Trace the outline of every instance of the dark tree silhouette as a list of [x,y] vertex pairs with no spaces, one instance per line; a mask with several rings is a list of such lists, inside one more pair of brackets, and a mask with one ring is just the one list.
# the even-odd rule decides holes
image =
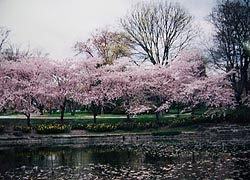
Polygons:
[[192,25],[192,16],[177,3],[170,3],[162,1],[153,2],[147,3],[143,2],[138,4],[134,8],[125,18],[121,19],[121,24],[126,33],[128,34],[135,45],[135,52],[144,58],[149,60],[153,64],[167,65],[169,59],[177,56],[178,53],[185,48],[194,37],[196,33]]
[[249,68],[250,58],[249,52],[250,40],[250,0],[221,0],[212,11],[209,17],[211,21],[215,28],[214,45],[210,52],[216,64],[222,67],[228,72],[233,70],[237,73],[232,74],[230,77],[235,93],[235,97],[239,105],[247,103],[243,101],[248,99],[244,97],[248,95],[250,88]]

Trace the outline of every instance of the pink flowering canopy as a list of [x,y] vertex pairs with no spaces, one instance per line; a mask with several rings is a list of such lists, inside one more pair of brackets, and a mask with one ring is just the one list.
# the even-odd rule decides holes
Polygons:
[[[128,114],[134,114],[143,113],[151,111],[158,112],[168,110],[173,102],[182,102],[188,104],[193,107],[201,103],[206,104],[207,107],[221,108],[234,107],[233,91],[226,74],[218,76],[208,76],[206,73],[205,63],[202,54],[193,51],[191,52],[184,52],[179,56],[171,61],[166,67],[161,66],[143,65],[139,66],[125,58],[119,59],[108,65],[103,65],[101,59],[73,60],[55,61],[47,59],[25,59],[18,62],[3,62],[0,67],[1,71],[0,83],[2,88],[0,90],[0,108],[11,109],[28,114],[37,110],[36,104],[52,104],[64,113],[66,102],[71,101],[86,105],[90,105],[103,106],[107,103],[122,100],[123,106]],[[249,102],[249,94],[244,101]]]
[[1,86],[0,95],[1,93],[0,100],[0,109],[7,109],[22,113],[29,118],[31,112],[38,111],[34,103],[40,103],[45,104],[45,100],[46,88],[43,87],[46,82],[46,78],[44,78],[44,74],[47,69],[46,63],[44,59],[24,59],[19,62],[3,62],[0,67],[1,71],[0,82]]

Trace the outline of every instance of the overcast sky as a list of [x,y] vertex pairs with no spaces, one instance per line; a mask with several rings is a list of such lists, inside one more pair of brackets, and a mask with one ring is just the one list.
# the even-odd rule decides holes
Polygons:
[[[30,45],[30,47],[44,49],[44,51],[50,53],[50,57],[56,59],[69,58],[73,57],[74,53],[72,47],[77,40],[85,40],[89,37],[91,32],[97,28],[109,27],[116,28],[119,23],[119,18],[124,17],[133,4],[143,0],[0,0],[0,26],[4,26],[11,30],[10,38],[13,43],[17,43],[23,47]],[[206,35],[211,31],[211,26],[203,19],[211,12],[211,8],[215,5],[216,0],[174,0],[179,2],[185,8],[195,17],[197,23],[199,23]]]

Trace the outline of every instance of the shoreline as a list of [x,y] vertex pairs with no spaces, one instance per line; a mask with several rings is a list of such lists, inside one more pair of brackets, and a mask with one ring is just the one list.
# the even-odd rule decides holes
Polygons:
[[237,145],[243,145],[245,144],[250,145],[250,124],[242,126],[235,124],[217,124],[217,125],[209,127],[204,128],[193,132],[184,132],[178,135],[162,136],[153,136],[151,132],[131,133],[128,132],[124,133],[111,133],[89,134],[62,134],[38,135],[36,134],[19,136],[7,135],[0,135],[0,147],[8,148],[20,146],[40,146],[69,145],[79,145],[83,146],[100,145],[137,144],[142,144],[163,141],[161,142],[168,143],[172,143],[189,144],[187,143],[196,144],[202,144],[215,146],[219,145],[219,146],[228,144]]

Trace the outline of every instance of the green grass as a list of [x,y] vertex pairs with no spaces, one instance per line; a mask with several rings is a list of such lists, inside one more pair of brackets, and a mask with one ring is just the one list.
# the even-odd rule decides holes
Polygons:
[[[86,116],[92,116],[92,113],[90,112],[84,112],[86,111],[82,112],[83,111],[79,112],[75,112],[75,114],[76,115],[72,116],[71,113],[64,113],[64,117],[72,117],[72,118]],[[60,117],[61,113],[60,115],[60,112],[53,112],[52,114],[46,113],[45,112],[43,116],[48,117]]]
[[[124,114],[101,114],[97,116],[102,117],[106,117],[119,118],[126,118],[126,115]],[[93,116],[93,115],[92,114],[92,116]]]
[[[74,116],[71,116],[71,114],[66,112],[64,117],[65,121],[69,121],[75,123],[93,123],[93,115],[90,113],[85,113],[80,112],[82,113],[78,113]],[[115,123],[122,122],[126,120],[126,115],[108,114],[97,115],[97,123]],[[37,124],[41,124],[45,123],[45,124],[57,121],[61,120],[60,119],[60,113],[55,113],[51,115],[50,115],[46,113],[42,117],[44,118],[34,117],[31,116],[31,120],[32,124],[36,125]],[[156,118],[154,114],[145,114],[141,115],[138,115],[134,117],[131,117],[131,120],[135,122],[149,122],[156,121]],[[15,124],[22,125],[26,123],[26,118],[18,118],[18,119],[10,116],[10,118],[6,119],[1,119],[0,117],[0,124]],[[160,117],[160,121],[169,121],[175,118],[175,117],[170,116],[166,115]],[[179,117],[187,117],[187,115],[179,115]],[[59,117],[57,118],[54,117]]]
[[169,109],[168,114],[178,114],[178,109]]
[[16,115],[20,115],[20,113],[14,112],[5,112],[7,113],[0,112],[0,116],[7,116]]
[[[79,111],[81,112],[76,112],[74,116],[71,115],[71,113],[65,113],[64,116],[65,119],[93,119],[93,115],[91,112],[83,111]],[[169,116],[174,116],[185,117],[189,115],[190,114],[177,114],[177,109],[170,109],[168,114],[165,115],[160,117],[161,120],[164,120],[169,118]],[[104,118],[126,118],[126,114],[98,114],[97,118],[99,119]],[[144,114],[140,115],[137,115],[133,117],[131,116],[132,119],[141,119],[145,121],[147,120],[151,120],[150,121],[156,118],[155,114]],[[54,112],[51,114],[50,114],[46,112],[41,116],[45,118],[47,117],[49,120],[50,116],[52,118],[56,118],[57,116],[59,120],[60,116],[60,112]],[[3,115],[11,116],[19,115],[21,114],[15,113],[4,113],[6,114],[1,113],[0,116]],[[31,118],[32,120],[32,116],[31,114]],[[38,118],[39,120],[39,117],[35,117]]]

